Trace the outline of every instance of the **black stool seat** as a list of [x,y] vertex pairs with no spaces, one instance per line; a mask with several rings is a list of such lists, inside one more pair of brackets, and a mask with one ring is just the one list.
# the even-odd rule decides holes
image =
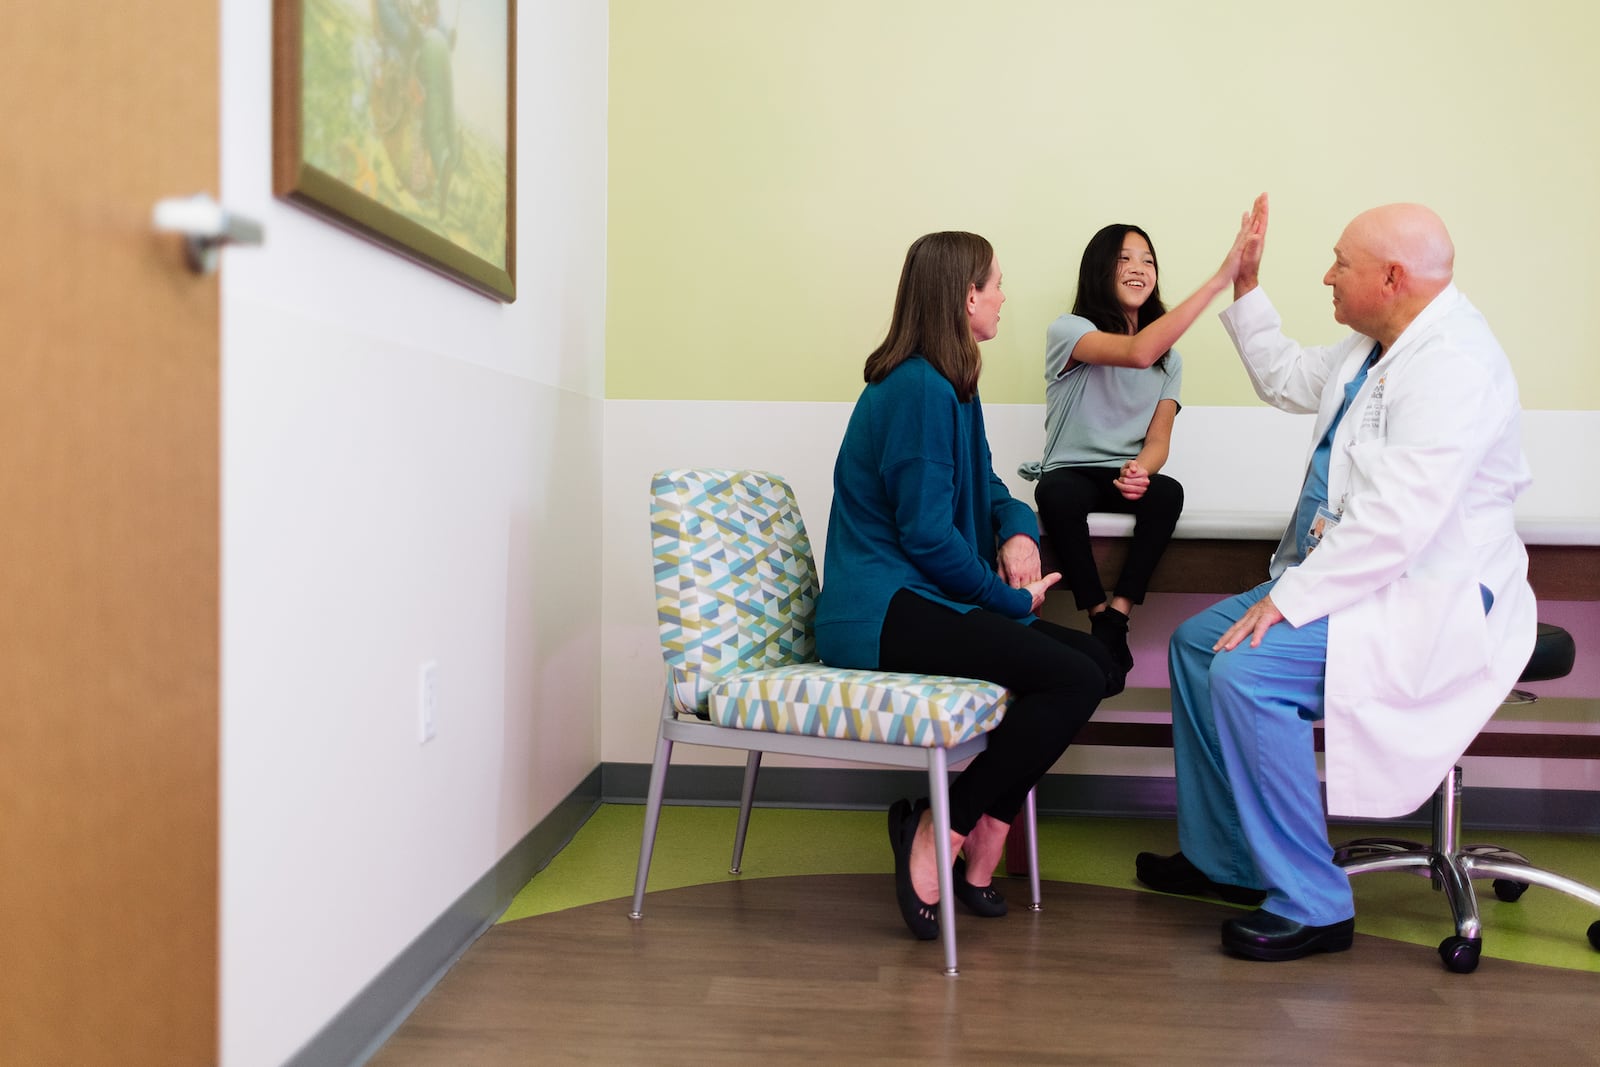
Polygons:
[[[1432,845],[1390,838],[1366,838],[1336,846],[1333,859],[1350,875],[1386,870],[1404,870],[1430,877],[1435,889],[1443,891],[1451,906],[1457,933],[1441,942],[1437,949],[1446,967],[1461,974],[1476,969],[1482,948],[1481,923],[1472,878],[1491,878],[1496,898],[1507,903],[1517,901],[1530,884],[1555,889],[1600,907],[1600,891],[1531,864],[1523,855],[1496,845],[1459,845],[1458,838],[1461,816],[1461,769],[1459,764],[1448,774],[1431,799]],[[1570,674],[1575,662],[1575,644],[1570,633],[1555,624],[1538,623],[1534,650],[1518,681],[1527,682],[1553,680]],[[1600,921],[1594,922],[1586,932],[1591,945],[1600,951]],[[1515,689],[1507,699],[1526,703],[1538,700],[1534,694]]]
[[1535,645],[1528,663],[1518,679],[1523,682],[1551,680],[1567,676],[1575,664],[1575,642],[1569,632],[1557,625],[1541,622],[1537,626]]
[[[1570,674],[1575,662],[1575,643],[1570,633],[1560,626],[1541,622],[1537,624],[1535,645],[1527,664],[1518,679],[1522,683],[1557,679]],[[1505,702],[1511,704],[1529,704],[1537,701],[1537,695],[1522,688],[1513,688]]]

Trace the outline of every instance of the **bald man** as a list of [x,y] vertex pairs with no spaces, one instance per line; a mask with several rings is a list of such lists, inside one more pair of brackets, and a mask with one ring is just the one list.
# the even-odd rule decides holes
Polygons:
[[[1263,584],[1187,620],[1175,631],[1169,650],[1181,852],[1167,857],[1142,852],[1135,863],[1138,880],[1156,889],[1263,905],[1222,924],[1223,947],[1237,955],[1276,962],[1351,947],[1355,912],[1347,876],[1333,861],[1319,787],[1311,723],[1324,719],[1328,813],[1389,818],[1412,812],[1428,798],[1508,692],[1532,652],[1537,620],[1525,549],[1514,529],[1513,502],[1532,480],[1521,447],[1519,393],[1506,356],[1481,315],[1452,285],[1454,248],[1442,220],[1420,204],[1392,204],[1361,213],[1343,230],[1323,282],[1332,289],[1334,319],[1354,332],[1331,347],[1303,347],[1288,338],[1258,281],[1268,213],[1264,194],[1253,209],[1253,234],[1235,284],[1235,302],[1220,315],[1260,399],[1286,411],[1317,414],[1301,494]],[[1239,456],[1241,476],[1248,476],[1250,455]]]

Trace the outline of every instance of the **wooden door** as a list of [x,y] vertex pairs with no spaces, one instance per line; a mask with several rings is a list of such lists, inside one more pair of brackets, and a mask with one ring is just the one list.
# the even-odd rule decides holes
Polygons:
[[218,8],[215,0],[119,0],[107,3],[6,1],[0,39],[0,339],[0,1064],[210,1064],[217,1059],[219,348],[217,279],[188,273],[174,239],[153,234],[149,215],[156,199],[218,189]]

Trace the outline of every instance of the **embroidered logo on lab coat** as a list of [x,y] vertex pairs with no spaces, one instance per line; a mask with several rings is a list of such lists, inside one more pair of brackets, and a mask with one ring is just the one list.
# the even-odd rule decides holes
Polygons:
[[1385,436],[1386,410],[1384,400],[1386,377],[1380,378],[1366,402],[1363,412],[1360,429],[1363,435]]

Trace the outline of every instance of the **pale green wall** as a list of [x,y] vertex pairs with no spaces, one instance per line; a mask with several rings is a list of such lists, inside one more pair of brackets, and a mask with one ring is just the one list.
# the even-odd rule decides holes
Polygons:
[[[1600,226],[1600,137],[1592,111],[1600,89],[1592,43],[1600,36],[1600,7],[1585,0],[1395,0],[1318,5],[1282,0],[1152,0],[1139,4],[948,0],[611,0],[607,393],[608,398],[853,400],[864,355],[883,335],[904,247],[926,230],[975,229],[995,242],[1009,293],[999,338],[985,346],[984,397],[990,402],[1040,402],[1043,328],[1069,301],[1083,242],[1106,221],[1138,222],[1154,236],[1169,304],[1187,294],[1220,260],[1241,212],[1260,189],[1270,190],[1274,209],[1264,278],[1294,332],[1308,342],[1338,336],[1320,279],[1341,226],[1361,208],[1393,200],[1422,200],[1441,212],[1458,243],[1457,282],[1487,315],[1515,362],[1526,408],[1600,409],[1600,362],[1591,356]],[[1185,338],[1187,403],[1221,405],[1255,402],[1221,329],[1209,314]]]

